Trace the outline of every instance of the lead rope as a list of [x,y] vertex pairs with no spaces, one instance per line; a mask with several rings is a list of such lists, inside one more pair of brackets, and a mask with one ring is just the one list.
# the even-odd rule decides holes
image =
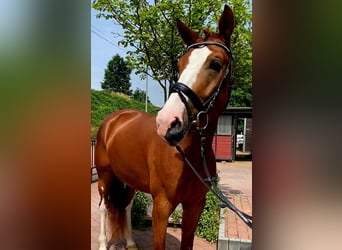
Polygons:
[[[176,146],[177,151],[181,154],[184,159],[184,160],[188,165],[204,186],[216,196],[223,204],[221,204],[221,208],[223,208],[227,207],[234,212],[242,219],[245,224],[251,228],[252,228],[252,216],[249,215],[237,209],[223,194],[218,188],[216,183],[215,183],[214,179],[210,174],[208,169],[206,160],[205,156],[206,138],[204,132],[204,130],[200,128],[201,148],[201,154],[202,164],[205,172],[207,176],[208,177],[204,180],[197,171],[186,156],[184,152],[180,147],[181,146],[177,145]],[[208,181],[211,183],[211,187],[205,182]]]

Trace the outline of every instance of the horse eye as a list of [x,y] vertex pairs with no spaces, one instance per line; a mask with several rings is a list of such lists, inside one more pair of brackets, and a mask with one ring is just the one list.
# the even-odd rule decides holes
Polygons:
[[215,60],[211,62],[209,66],[210,68],[218,72],[221,70],[222,66],[220,62],[216,60]]

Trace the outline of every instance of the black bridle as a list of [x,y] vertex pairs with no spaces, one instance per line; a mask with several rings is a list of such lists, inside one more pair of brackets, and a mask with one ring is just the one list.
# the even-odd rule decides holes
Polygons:
[[[230,72],[232,72],[233,57],[232,53],[228,47],[221,43],[215,42],[205,41],[207,42],[202,42],[193,44],[187,47],[187,51],[193,48],[195,49],[210,45],[214,45],[222,48],[227,54],[229,58],[229,61],[225,71],[225,73],[218,87],[214,93],[203,103],[199,98],[193,91],[193,90],[183,83],[179,82],[176,83],[171,86],[170,93],[177,93],[185,106],[188,115],[189,127],[194,123],[200,126],[199,124],[200,116],[204,114],[207,115],[210,109],[213,105],[217,97],[221,90],[222,86]],[[197,111],[196,119],[192,112],[189,104],[185,97],[185,95],[189,99]],[[230,77],[229,88],[229,96],[231,91],[232,81]]]
[[[222,85],[226,80],[228,74],[232,72],[232,65],[233,57],[231,52],[228,47],[220,43],[214,42],[203,42],[190,45],[187,49],[196,48],[211,45],[215,45],[223,48],[229,57],[229,61],[224,75],[217,89],[212,96],[207,99],[203,104],[196,94],[186,85],[180,82],[175,83],[171,88],[170,93],[177,93],[184,104],[187,110],[190,127],[195,120],[197,130],[199,131],[201,144],[201,156],[203,168],[207,177],[208,178],[203,179],[196,169],[191,163],[179,145],[176,145],[177,151],[181,154],[185,161],[204,186],[214,194],[222,203],[221,208],[227,207],[237,214],[243,221],[246,225],[252,228],[252,217],[236,208],[222,193],[218,188],[214,177],[210,175],[205,155],[207,146],[205,132],[208,121],[208,117],[204,126],[200,123],[201,115],[207,116],[210,109],[213,105],[217,97],[221,90]],[[190,106],[185,97],[188,97],[197,111],[196,119],[194,119]],[[230,78],[229,87],[229,95],[230,95],[232,83]]]

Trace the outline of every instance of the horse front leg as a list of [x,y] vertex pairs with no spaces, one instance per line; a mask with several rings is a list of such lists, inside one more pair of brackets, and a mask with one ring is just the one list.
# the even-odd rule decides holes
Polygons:
[[165,250],[165,243],[168,220],[168,219],[171,213],[173,207],[171,203],[163,196],[158,196],[154,198],[153,203],[152,217],[153,237],[153,249],[156,250]]
[[197,227],[199,219],[205,205],[205,198],[202,202],[194,204],[195,203],[183,204],[182,228],[181,249],[182,250],[189,250],[193,249],[193,244],[195,231]]

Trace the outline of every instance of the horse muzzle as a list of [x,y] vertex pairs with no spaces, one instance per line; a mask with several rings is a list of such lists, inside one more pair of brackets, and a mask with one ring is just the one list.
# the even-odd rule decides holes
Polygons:
[[184,122],[182,121],[178,118],[173,118],[173,122],[163,122],[159,121],[157,116],[157,133],[161,138],[166,140],[170,146],[176,146],[184,137],[186,133],[186,126],[184,126]]
[[156,120],[157,133],[159,137],[167,141],[170,146],[175,146],[183,139],[186,134],[188,129],[187,124],[186,117],[184,117],[184,106],[180,101],[178,104],[173,102],[167,102],[165,106],[159,111],[157,115]]
[[176,146],[184,137],[186,132],[184,128],[183,123],[181,122],[177,119],[175,119],[175,121],[171,123],[171,127],[169,128],[168,129],[164,137],[167,142],[168,142],[170,146]]

